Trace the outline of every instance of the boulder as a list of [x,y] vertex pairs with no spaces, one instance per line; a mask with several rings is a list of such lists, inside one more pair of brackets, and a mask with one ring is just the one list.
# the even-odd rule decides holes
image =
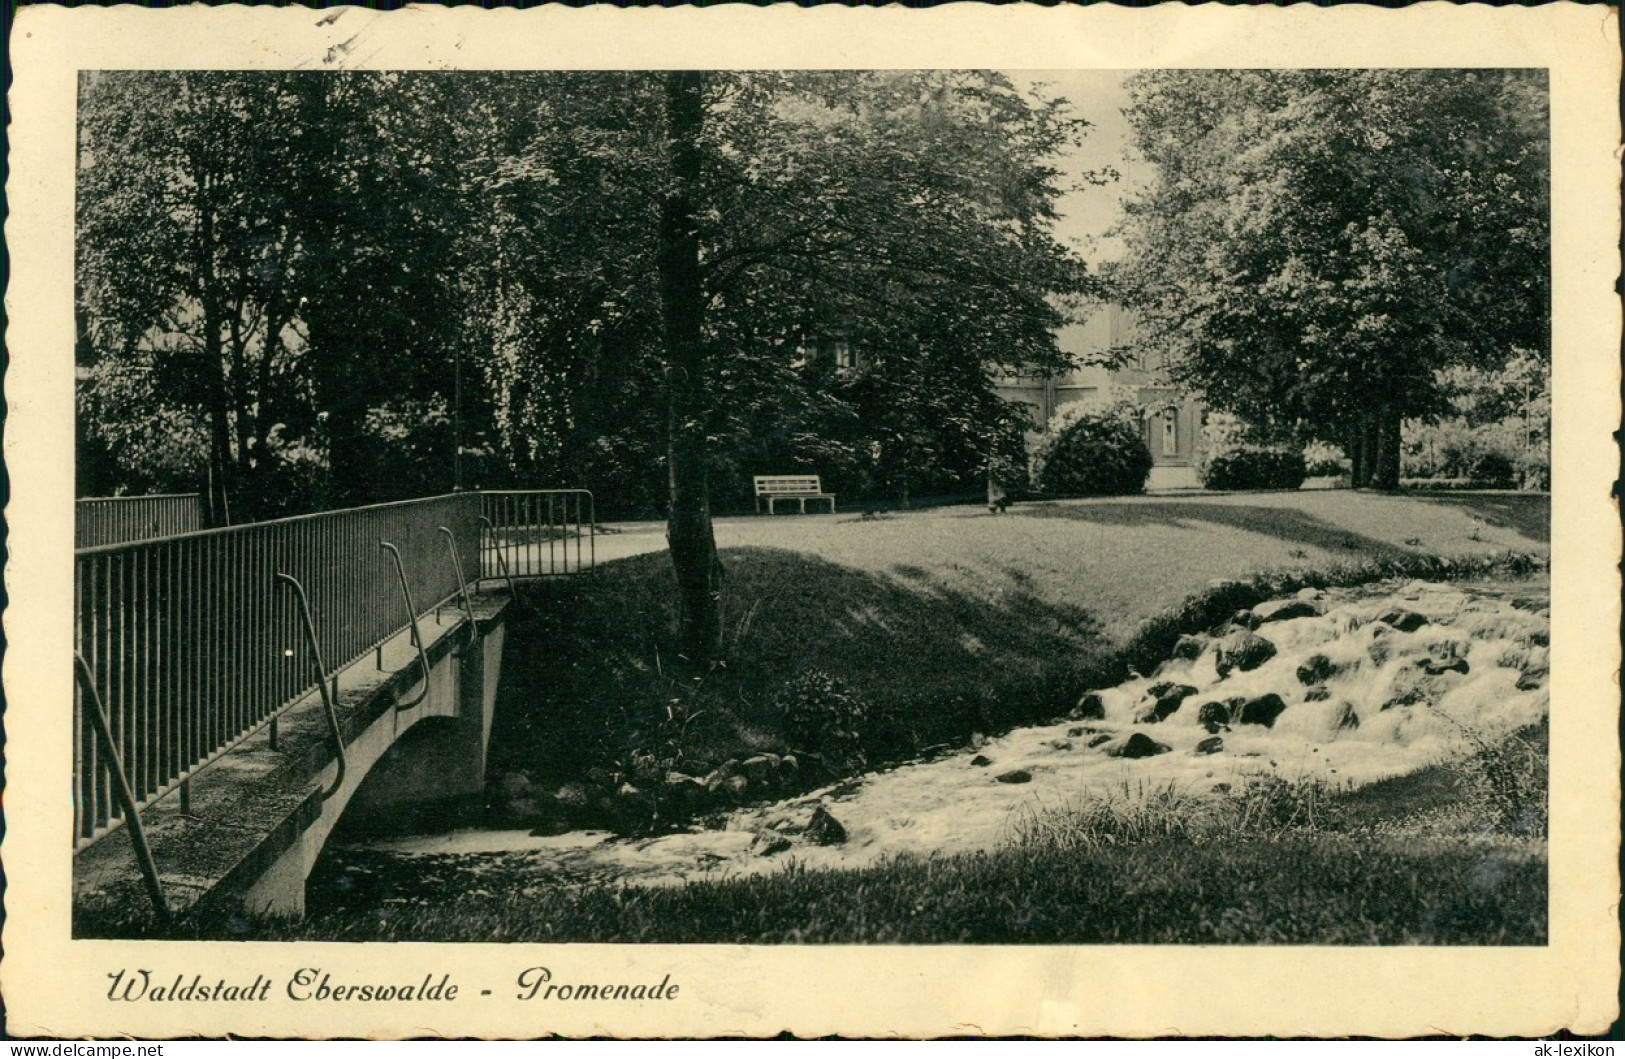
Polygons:
[[1069,751],[1074,749],[1074,744],[1070,741],[1061,739],[1047,740],[1044,745],[1049,748],[1059,751]]
[[848,831],[823,805],[819,805],[814,811],[806,827],[805,832],[809,840],[818,845],[827,846],[843,844],[848,840]]
[[1100,733],[1091,737],[1086,745],[1089,748],[1095,748],[1111,741],[1113,737],[1106,733]]
[[750,786],[749,782],[745,776],[736,774],[726,777],[721,784],[721,789],[734,797],[742,797],[748,790]]
[[1275,645],[1268,640],[1250,632],[1234,635],[1220,643],[1216,657],[1216,667],[1219,675],[1223,677],[1233,670],[1248,671],[1254,670],[1274,657],[1277,652]]
[[577,782],[563,784],[554,794],[554,800],[567,811],[577,811],[587,806],[591,800],[586,786]]
[[1440,676],[1448,672],[1464,674],[1469,672],[1469,664],[1465,658],[1456,658],[1448,661],[1432,658],[1422,661],[1423,671],[1430,676]]
[[1206,639],[1188,634],[1179,636],[1170,656],[1174,659],[1187,660],[1194,660],[1200,657],[1206,646]]
[[1311,587],[1306,587],[1301,589],[1295,594],[1295,598],[1312,602],[1320,600],[1324,597],[1324,592],[1319,589]]
[[1279,695],[1274,693],[1268,693],[1259,697],[1247,700],[1241,707],[1237,716],[1238,723],[1272,727],[1275,721],[1287,706]]
[[1080,699],[1069,715],[1070,720],[1080,720],[1103,719],[1105,715],[1105,707],[1104,700],[1098,692],[1092,691],[1085,693]]
[[1068,738],[1077,738],[1094,734],[1098,730],[1091,727],[1085,726],[1076,726],[1068,729],[1067,734]]
[[646,821],[654,815],[656,810],[656,801],[652,795],[630,783],[623,783],[616,791],[616,811],[618,816],[624,820]]
[[791,848],[792,844],[790,839],[782,834],[771,830],[764,830],[756,833],[750,848],[759,856],[771,856],[785,851]]
[[1153,685],[1147,689],[1145,698],[1135,714],[1134,719],[1135,723],[1159,723],[1178,710],[1183,701],[1190,696],[1196,694],[1197,689],[1188,685],[1176,684],[1166,682]]
[[970,759],[970,765],[977,767],[986,767],[992,764],[992,760],[983,755],[979,754]]
[[1118,758],[1137,759],[1159,755],[1168,752],[1171,748],[1164,744],[1157,742],[1140,732],[1134,732],[1121,743],[1111,747],[1106,751],[1109,756]]
[[1306,702],[1316,702],[1325,701],[1330,698],[1330,690],[1325,684],[1319,684],[1307,689],[1304,698]]
[[1219,736],[1214,735],[1200,741],[1195,748],[1195,752],[1200,755],[1209,755],[1223,751],[1223,740]]
[[1516,689],[1522,691],[1529,691],[1538,689],[1546,683],[1548,675],[1548,669],[1544,667],[1531,669],[1521,674],[1515,684]]
[[737,771],[754,785],[770,784],[777,779],[780,760],[776,754],[764,753],[747,758],[739,762]]
[[1273,600],[1263,603],[1254,608],[1252,612],[1260,624],[1310,617],[1319,617],[1323,611],[1314,601],[1297,598]]
[[1419,613],[1403,608],[1396,608],[1386,612],[1379,617],[1378,621],[1382,622],[1401,632],[1413,632],[1429,623],[1429,618]]
[[1223,702],[1212,701],[1201,704],[1198,714],[1198,722],[1212,733],[1229,724],[1232,711],[1229,705]]
[[1022,784],[1031,782],[1032,776],[1030,771],[1023,769],[1018,769],[1003,773],[995,777],[997,782],[1008,784]]
[[1353,730],[1359,728],[1360,720],[1352,705],[1344,701],[1338,707],[1334,715],[1333,726],[1335,730]]
[[671,809],[666,815],[686,815],[702,810],[708,799],[710,791],[702,780],[676,772],[668,772],[659,790],[659,800]]
[[1317,653],[1310,656],[1297,667],[1296,674],[1299,681],[1305,686],[1323,684],[1341,671],[1341,667],[1328,656],[1322,653]]

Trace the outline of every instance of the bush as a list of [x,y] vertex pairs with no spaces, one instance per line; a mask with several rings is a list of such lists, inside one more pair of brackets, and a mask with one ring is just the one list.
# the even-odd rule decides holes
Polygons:
[[1100,412],[1080,412],[1054,423],[1038,477],[1039,488],[1050,495],[1089,496],[1125,495],[1142,492],[1154,461],[1137,424],[1131,415],[1119,408]]
[[1269,448],[1249,447],[1213,456],[1202,475],[1205,488],[1220,490],[1263,489],[1298,489],[1308,474],[1302,452]]
[[1340,448],[1323,443],[1315,442],[1306,446],[1304,454],[1307,477],[1342,477],[1350,474],[1350,462],[1344,455]]
[[1481,488],[1511,488],[1517,483],[1517,469],[1512,459],[1503,453],[1496,451],[1487,451],[1478,456],[1472,466],[1470,476]]
[[821,670],[810,669],[789,680],[779,691],[776,701],[782,736],[792,750],[817,755],[832,769],[850,768],[864,764],[862,742],[868,708],[856,691],[843,681]]

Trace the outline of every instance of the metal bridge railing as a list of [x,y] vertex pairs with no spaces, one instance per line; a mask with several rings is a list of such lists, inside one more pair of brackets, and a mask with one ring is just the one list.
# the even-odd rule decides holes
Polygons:
[[75,548],[85,548],[168,536],[198,531],[204,526],[203,499],[199,493],[91,498],[77,499],[75,506]]
[[[127,543],[80,548],[75,557],[75,648],[84,661],[85,679],[75,683],[74,726],[75,843],[86,846],[125,821],[127,813],[110,770],[118,760],[134,806],[143,808],[184,786],[193,775],[257,732],[336,673],[411,625],[406,599],[426,613],[460,595],[464,573],[476,578],[574,573],[591,567],[591,498],[581,490],[491,494],[461,493]],[[109,755],[86,714],[85,682],[101,700],[115,754]],[[309,627],[289,582],[297,583],[309,609]]]
[[482,513],[490,524],[482,571],[484,577],[502,576],[504,572],[515,577],[567,574],[591,568],[595,563],[596,520],[593,494],[586,490],[571,489],[538,491],[481,491]]

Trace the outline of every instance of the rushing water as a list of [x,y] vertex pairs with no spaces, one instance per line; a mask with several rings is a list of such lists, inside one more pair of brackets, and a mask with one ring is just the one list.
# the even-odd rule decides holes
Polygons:
[[[1199,793],[1261,773],[1350,787],[1409,772],[1468,752],[1471,735],[1487,739],[1539,721],[1548,712],[1548,589],[1543,582],[1440,584],[1416,582],[1306,592],[1256,608],[1255,616],[1277,612],[1250,634],[1267,642],[1274,655],[1250,669],[1261,650],[1243,626],[1189,639],[1157,672],[1099,691],[1078,720],[1021,729],[955,754],[870,774],[795,798],[738,809],[722,827],[627,839],[596,830],[541,837],[522,831],[470,829],[332,846],[310,881],[312,909],[354,908],[429,900],[443,893],[524,892],[525,888],[616,881],[667,884],[695,878],[777,871],[791,860],[810,867],[855,867],[895,854],[955,853],[995,847],[1028,814],[1083,799],[1176,784]],[[1136,732],[1163,748],[1149,757],[1114,756]],[[839,822],[844,841],[806,827],[819,808]],[[1270,725],[1213,718],[1220,710],[1274,716]],[[1153,704],[1185,697],[1159,721]]]

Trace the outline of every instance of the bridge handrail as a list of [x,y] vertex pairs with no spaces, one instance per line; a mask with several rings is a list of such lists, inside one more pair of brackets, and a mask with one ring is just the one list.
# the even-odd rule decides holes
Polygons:
[[[295,601],[276,588],[278,573],[297,579],[308,592],[317,651],[340,672],[408,627],[401,614],[402,585],[380,541],[389,540],[399,551],[412,597],[430,612],[460,593],[461,566],[485,577],[506,573],[515,578],[576,573],[591,567],[591,495],[583,490],[531,490],[487,494],[465,492],[78,549],[74,565],[75,649],[83,654],[92,685],[103,702],[136,806],[144,808],[186,785],[192,776],[262,729],[317,687],[309,668],[298,662],[307,652]],[[85,712],[84,694],[76,682],[74,704],[75,845],[88,846],[125,822],[126,815]]]
[[116,544],[196,531],[203,527],[203,497],[196,493],[80,498],[75,503],[75,547]]

